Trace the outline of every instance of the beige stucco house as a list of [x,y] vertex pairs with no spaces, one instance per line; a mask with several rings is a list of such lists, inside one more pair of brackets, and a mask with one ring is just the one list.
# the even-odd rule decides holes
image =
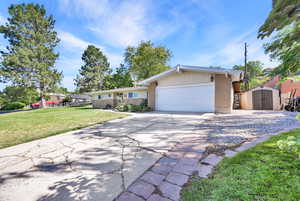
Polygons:
[[194,66],[178,65],[173,68],[142,81],[137,84],[137,87],[100,91],[92,93],[93,106],[99,108],[110,107],[114,107],[119,104],[139,104],[146,100],[149,106],[158,111],[170,111],[193,112],[206,112],[229,113],[232,111],[233,105],[234,89],[233,84],[240,83],[243,78],[243,72],[235,70],[216,68],[200,67]]

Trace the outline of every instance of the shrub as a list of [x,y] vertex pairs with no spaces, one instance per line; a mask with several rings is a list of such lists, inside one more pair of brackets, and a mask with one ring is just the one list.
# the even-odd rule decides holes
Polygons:
[[139,105],[129,105],[131,106],[127,109],[132,112],[137,112],[141,111],[142,107]]
[[277,143],[277,146],[283,151],[290,153],[296,154],[300,160],[300,136],[296,137],[294,136],[290,136],[286,138],[288,139],[283,140],[279,140]]
[[13,103],[9,103],[5,105],[0,109],[2,110],[12,110],[21,109],[25,107],[25,104],[21,102],[11,102]]
[[148,105],[148,101],[149,100],[145,99],[141,102],[140,106],[143,107],[147,107]]
[[109,104],[106,104],[105,109],[111,109],[113,107]]
[[121,112],[129,111],[130,112],[145,112],[153,110],[149,107],[148,106],[144,106],[129,104],[127,105],[119,105],[116,107],[116,111],[117,110]]
[[148,112],[152,110],[152,108],[147,106],[143,106],[145,107],[142,107],[142,111],[144,112]]
[[128,111],[128,106],[126,105],[119,105],[115,108],[119,111],[122,112]]
[[66,96],[62,101],[63,104],[67,103],[71,103],[72,101],[72,97],[68,96]]

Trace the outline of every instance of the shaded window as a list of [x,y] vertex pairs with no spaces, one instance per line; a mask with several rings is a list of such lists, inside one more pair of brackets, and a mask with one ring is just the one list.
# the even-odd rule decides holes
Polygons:
[[98,95],[98,99],[101,99],[101,95]]
[[108,94],[108,97],[111,98],[111,94]]
[[136,92],[129,92],[128,95],[129,98],[134,98],[138,97],[138,93]]

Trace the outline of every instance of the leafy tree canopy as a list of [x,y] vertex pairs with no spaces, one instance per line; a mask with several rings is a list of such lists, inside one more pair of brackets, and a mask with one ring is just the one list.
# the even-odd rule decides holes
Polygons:
[[298,0],[273,0],[273,8],[271,12],[265,22],[260,28],[259,30],[258,37],[262,39],[265,37],[269,36],[275,31],[281,30],[282,29],[286,26],[290,24],[299,20],[300,15],[300,1]]
[[40,97],[43,99],[48,90],[61,81],[62,74],[55,69],[54,64],[59,55],[53,51],[59,41],[57,34],[54,30],[54,26],[55,22],[52,15],[47,16],[44,7],[37,4],[17,4],[15,5],[11,5],[8,10],[9,14],[8,22],[4,25],[0,27],[0,33],[4,34],[4,38],[8,39],[9,45],[6,52],[2,52],[3,61],[0,67],[0,72],[2,75],[2,81],[9,81],[16,85],[32,88],[37,88],[40,93]]
[[[262,62],[258,61],[248,61],[247,64],[247,69],[249,76],[249,78],[250,80],[262,74],[264,65]],[[233,69],[236,70],[240,70],[244,71],[245,69],[244,65],[237,65],[233,66]]]
[[3,89],[3,90],[0,94],[0,99],[2,99],[3,104],[5,104],[15,102],[21,102],[27,105],[35,102],[39,100],[39,95],[36,89],[34,88],[30,88],[19,86],[7,86],[7,87]]
[[[264,65],[262,62],[258,61],[249,61],[247,64],[247,68],[249,79],[249,85],[248,85],[250,89],[253,88],[254,88],[260,85],[267,80],[265,78],[264,75],[263,77],[264,71],[263,69]],[[245,69],[244,65],[237,65],[233,66],[234,71],[235,70],[240,70],[244,71]],[[242,89],[247,90],[247,89],[244,82],[241,86]]]
[[294,73],[298,72],[300,68],[300,40],[299,42],[300,36],[300,23],[296,23],[292,25],[285,28],[284,30],[277,34],[271,42],[264,45],[266,53],[269,53],[272,59],[277,59],[282,62],[281,63],[275,70],[274,68],[274,73],[277,73],[282,75],[283,76],[287,76]]
[[124,64],[121,64],[119,68],[117,68],[115,73],[108,75],[105,78],[104,85],[104,89],[125,88],[134,86],[133,85],[133,81],[131,78],[130,72],[129,71],[125,66]]
[[263,25],[259,28],[258,38],[262,39],[271,35],[274,31],[279,31],[272,41],[264,45],[266,53],[269,53],[272,59],[276,59],[282,63],[272,71],[272,75],[277,75],[279,74],[284,77],[290,75],[299,71],[300,67],[300,41],[300,0],[273,0],[273,8],[271,12]]
[[128,47],[125,51],[125,64],[127,64],[129,68],[130,72],[131,72],[136,75],[138,80],[141,80],[145,79],[162,72],[168,69],[169,67],[167,64],[171,56],[171,52],[169,50],[162,46],[154,46],[154,44],[150,41],[146,41],[148,42],[142,42],[137,46],[139,47]]
[[81,92],[88,92],[95,91],[103,89],[104,81],[105,76],[109,73],[110,73],[109,63],[106,56],[104,55],[100,49],[92,45],[89,45],[82,55],[82,59],[84,63],[84,64],[79,71],[79,76],[78,74],[75,80],[74,80],[78,90]]

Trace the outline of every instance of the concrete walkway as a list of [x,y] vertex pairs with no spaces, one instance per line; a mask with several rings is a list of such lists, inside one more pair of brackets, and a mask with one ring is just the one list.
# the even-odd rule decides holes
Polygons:
[[244,111],[239,111],[234,114],[228,115],[196,114],[161,114],[157,113],[137,114],[131,117],[98,125],[76,132],[72,132],[35,141],[0,150],[0,201],[62,200],[66,201],[73,200],[84,200],[111,201],[116,198],[123,201],[145,200],[156,201],[178,200],[181,187],[195,170],[187,167],[197,163],[208,150],[217,150],[236,145],[262,135],[276,133],[285,128],[300,126],[293,113]]

